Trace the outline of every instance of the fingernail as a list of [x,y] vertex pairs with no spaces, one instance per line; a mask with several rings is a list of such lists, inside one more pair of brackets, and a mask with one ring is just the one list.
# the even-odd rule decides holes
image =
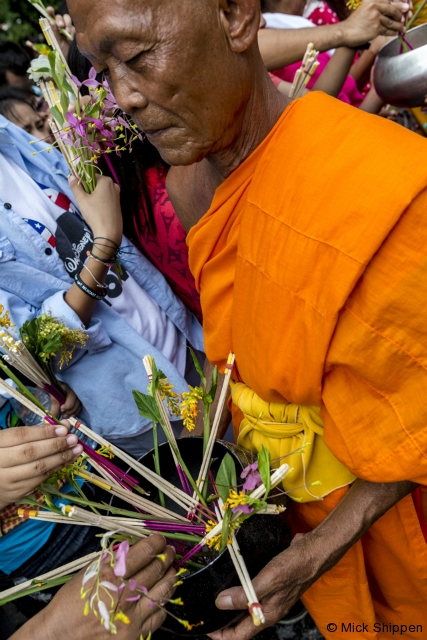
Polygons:
[[217,608],[222,609],[233,609],[233,602],[231,596],[229,596],[223,595],[225,596],[220,596],[216,599],[216,603]]
[[78,445],[72,449],[73,453],[76,455],[77,455],[81,454],[83,450],[83,446],[80,444]]
[[78,440],[78,438],[76,435],[72,434],[69,434],[66,440],[68,445],[70,445],[71,446],[76,444]]
[[68,432],[67,428],[64,426],[60,426],[55,429],[56,436],[63,436],[67,434]]

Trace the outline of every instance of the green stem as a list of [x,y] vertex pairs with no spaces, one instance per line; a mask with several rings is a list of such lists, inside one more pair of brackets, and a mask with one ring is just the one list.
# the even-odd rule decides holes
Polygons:
[[[158,448],[158,442],[157,423],[153,421],[152,423],[153,427],[153,433],[154,453],[153,457],[154,461],[154,465],[157,475],[161,476],[160,467],[159,453]],[[165,500],[163,492],[159,490],[159,498],[161,506],[165,508]]]
[[49,580],[48,581],[36,584],[34,587],[30,587],[18,593],[13,594],[2,599],[0,599],[0,607],[8,603],[28,595],[42,591],[51,588],[65,584],[73,578],[75,574],[72,574]]
[[204,455],[207,448],[210,433],[210,404],[204,404],[203,415],[203,453]]
[[407,26],[408,29],[411,29],[412,25],[414,24],[420,13],[423,10],[427,3],[427,0],[424,0],[419,6],[410,20]]

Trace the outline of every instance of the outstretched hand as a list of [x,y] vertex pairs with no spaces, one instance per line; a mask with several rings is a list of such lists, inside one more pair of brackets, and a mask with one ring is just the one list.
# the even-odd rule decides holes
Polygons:
[[357,47],[372,41],[379,35],[386,36],[395,36],[404,31],[404,26],[402,20],[404,13],[408,11],[410,7],[408,3],[398,1],[390,2],[387,0],[364,0],[361,4],[346,20],[341,23],[344,35],[344,45],[350,47]]
[[[256,577],[253,581],[254,588],[263,609],[266,621],[264,625],[257,627],[254,624],[250,615],[245,616],[237,625],[209,634],[211,640],[248,640],[264,629],[274,624],[287,614],[290,609],[300,597],[319,576],[320,572],[315,563],[311,561],[310,552],[309,536],[298,534],[293,540],[291,546],[273,559]],[[247,610],[247,599],[242,588],[238,587],[221,592],[218,597],[216,602],[218,609],[235,610]]]

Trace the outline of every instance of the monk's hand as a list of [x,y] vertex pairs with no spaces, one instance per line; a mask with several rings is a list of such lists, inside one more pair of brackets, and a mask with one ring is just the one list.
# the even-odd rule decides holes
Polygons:
[[[305,535],[299,535],[295,537],[290,547],[274,558],[256,577],[253,581],[256,594],[263,607],[266,622],[263,626],[255,627],[249,614],[235,626],[210,634],[211,640],[249,640],[265,627],[270,626],[282,618],[301,595],[324,573],[334,567],[350,548],[385,512],[415,489],[417,485],[409,481],[389,483],[374,483],[359,479],[354,482],[349,490],[335,508],[316,529]],[[219,609],[247,610],[247,601],[241,588],[233,588],[220,593],[217,599],[217,605]]]
[[77,436],[69,433],[69,423],[65,421],[62,425],[54,425],[26,426],[0,430],[0,509],[25,497],[31,493],[53,473],[76,460],[82,452],[82,447],[78,442]]
[[[254,588],[263,610],[266,622],[256,628],[249,613],[235,626],[215,632],[208,636],[213,640],[246,640],[253,637],[263,629],[274,624],[286,615],[292,606],[316,579],[320,576],[322,571],[320,558],[311,558],[310,539],[312,533],[304,536],[297,534],[289,548],[274,558],[256,577],[253,581]],[[235,610],[248,610],[248,604],[247,599],[242,588],[237,587],[221,592],[218,597],[216,603],[218,609]]]
[[402,23],[403,14],[409,10],[409,4],[404,2],[388,2],[388,0],[363,0],[360,6],[344,21],[341,24],[343,31],[343,46],[352,47],[357,47],[370,42],[379,35],[388,36],[395,36],[404,31],[404,26]]

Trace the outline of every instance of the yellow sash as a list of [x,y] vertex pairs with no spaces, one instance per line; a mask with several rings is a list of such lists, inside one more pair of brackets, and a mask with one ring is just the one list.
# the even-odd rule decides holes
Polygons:
[[[290,466],[291,470],[283,481],[284,491],[290,491],[289,497],[300,502],[307,502],[321,499],[336,489],[347,485],[355,480],[355,476],[350,473],[343,464],[336,459],[323,441],[323,425],[320,415],[320,408],[313,406],[301,406],[290,403],[269,403],[264,401],[244,383],[231,382],[232,402],[245,414],[239,428],[238,444],[253,452],[258,452],[264,446],[270,451],[272,468],[276,468],[285,462]],[[309,486],[314,482],[320,481],[321,485]],[[304,446],[302,452],[292,453]]]

